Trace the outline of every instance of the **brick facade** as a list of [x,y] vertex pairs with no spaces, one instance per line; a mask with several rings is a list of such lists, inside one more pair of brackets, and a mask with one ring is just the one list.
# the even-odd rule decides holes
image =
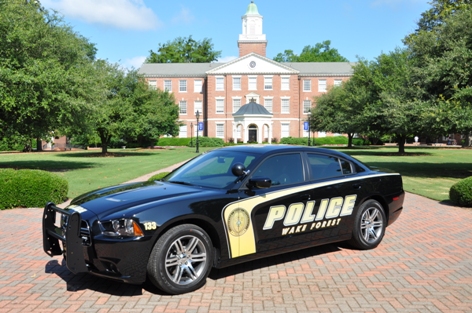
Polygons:
[[[222,138],[225,142],[232,141],[246,142],[250,141],[265,142],[279,141],[283,137],[307,137],[308,133],[303,129],[315,97],[327,91],[330,87],[348,79],[352,74],[352,64],[347,62],[329,63],[279,63],[265,57],[267,41],[262,31],[262,16],[258,13],[256,5],[252,2],[242,20],[242,33],[239,37],[238,44],[240,54],[239,58],[227,63],[183,64],[143,64],[139,71],[153,88],[165,89],[170,86],[177,102],[180,107],[181,137],[195,137],[197,130],[195,112],[200,111],[199,121],[204,123],[204,129],[199,135]],[[260,115],[250,113],[243,116],[234,116],[237,110],[252,100],[265,107],[270,114]],[[310,134],[315,137],[327,135],[323,133]],[[201,90],[195,90],[195,86],[201,86]]]

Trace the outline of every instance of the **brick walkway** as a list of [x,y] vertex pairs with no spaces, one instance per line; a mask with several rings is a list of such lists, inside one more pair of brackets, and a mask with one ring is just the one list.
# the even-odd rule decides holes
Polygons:
[[472,210],[448,206],[408,193],[403,214],[388,230],[384,240],[378,248],[370,251],[357,251],[331,245],[306,250],[212,272],[205,287],[190,294],[175,296],[166,296],[151,288],[124,284],[83,274],[73,276],[62,264],[62,257],[49,258],[42,250],[41,229],[41,209],[19,209],[0,211],[0,312],[191,312],[432,312],[472,312]]

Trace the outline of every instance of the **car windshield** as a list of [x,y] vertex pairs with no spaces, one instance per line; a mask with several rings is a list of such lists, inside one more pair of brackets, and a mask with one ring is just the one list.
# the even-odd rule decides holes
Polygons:
[[232,174],[232,168],[235,163],[242,163],[246,168],[251,169],[251,163],[259,154],[228,151],[222,150],[215,150],[201,155],[193,159],[166,177],[164,180],[172,183],[198,186],[224,189],[226,188],[236,181],[237,177]]

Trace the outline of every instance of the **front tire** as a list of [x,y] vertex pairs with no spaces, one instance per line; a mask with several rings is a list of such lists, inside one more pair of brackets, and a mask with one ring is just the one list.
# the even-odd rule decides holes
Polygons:
[[349,242],[355,248],[362,250],[372,249],[378,246],[382,240],[385,233],[386,224],[387,222],[384,210],[381,204],[378,201],[370,199],[363,203],[360,207],[355,217],[352,238]]
[[210,239],[206,232],[198,226],[191,224],[184,224],[173,227],[161,236],[156,243],[152,251],[148,262],[147,269],[150,280],[154,285],[163,291],[172,294],[180,294],[193,291],[203,286],[210,271],[212,266],[212,244]]

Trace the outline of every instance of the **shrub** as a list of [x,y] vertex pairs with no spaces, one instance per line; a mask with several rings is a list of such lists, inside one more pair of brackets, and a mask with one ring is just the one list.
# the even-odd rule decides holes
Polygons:
[[460,181],[456,183],[450,188],[449,195],[451,201],[456,205],[467,207],[472,207],[472,176]]
[[301,145],[307,145],[308,143],[308,138],[287,137],[286,137],[280,139],[280,144],[284,144]]
[[168,137],[163,137],[159,139],[157,145],[160,146],[189,146],[192,139],[194,146],[195,144],[195,138],[184,138]]
[[23,169],[25,170],[4,169],[0,169],[0,209],[20,207],[41,207],[45,206],[47,202],[62,203],[67,199],[68,187],[68,182],[63,178],[55,174],[46,171]]
[[159,180],[168,175],[171,172],[161,172],[159,173],[158,173],[152,176],[148,179],[148,181],[152,181]]
[[[219,138],[203,137],[203,136],[198,138],[199,142],[199,147],[223,147],[225,144],[223,140],[224,139]],[[193,146],[195,146],[196,143],[194,138]]]

